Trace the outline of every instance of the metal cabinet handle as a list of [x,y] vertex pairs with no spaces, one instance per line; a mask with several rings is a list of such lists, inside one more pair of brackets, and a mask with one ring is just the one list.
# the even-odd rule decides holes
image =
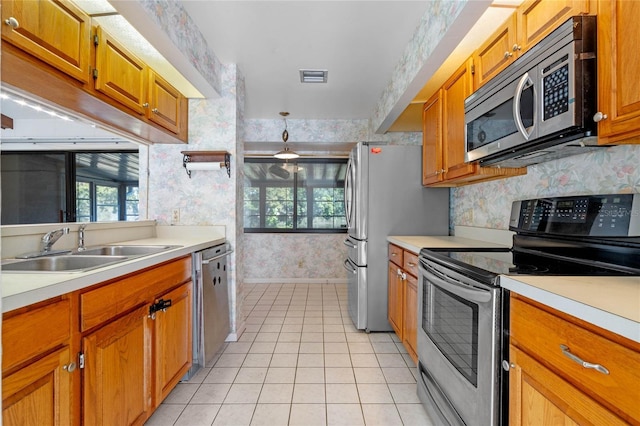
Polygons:
[[10,26],[12,29],[16,29],[20,27],[19,22],[16,18],[12,17],[9,17],[4,21],[6,25]]
[[408,266],[412,267],[412,268],[416,266],[416,264],[411,262],[406,263],[408,264]]
[[507,50],[504,54],[504,58],[507,59],[513,56],[513,53],[512,53],[508,51]]
[[570,349],[566,345],[562,344],[560,346],[563,354],[573,361],[581,365],[585,368],[589,369],[593,369],[599,372],[607,375],[609,374],[609,370],[603,366],[599,364],[590,363],[583,360],[579,357],[570,352]]
[[153,108],[152,111],[153,113],[158,114],[159,112],[160,111],[156,108]]
[[147,108],[149,107],[149,103],[147,102],[143,103],[142,106],[143,108]]
[[517,44],[514,44],[512,48],[513,51],[516,52],[514,51],[519,51],[521,50],[521,46]]
[[596,112],[593,118],[594,122],[598,122],[600,121],[608,118],[607,114],[603,114],[602,112]]
[[76,368],[76,363],[74,362],[72,362],[68,364],[63,366],[62,368],[69,373],[72,373]]

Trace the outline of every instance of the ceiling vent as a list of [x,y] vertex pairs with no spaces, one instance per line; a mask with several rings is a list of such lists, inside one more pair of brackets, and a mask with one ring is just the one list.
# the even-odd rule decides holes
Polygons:
[[328,75],[328,70],[301,69],[299,70],[301,83],[327,83]]

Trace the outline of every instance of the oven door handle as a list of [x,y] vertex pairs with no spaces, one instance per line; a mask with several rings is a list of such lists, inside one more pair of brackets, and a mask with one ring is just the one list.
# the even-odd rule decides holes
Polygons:
[[492,296],[491,291],[474,288],[466,284],[451,277],[447,277],[447,280],[442,279],[430,271],[426,270],[424,267],[420,266],[419,270],[425,277],[435,285],[455,294],[464,299],[478,303],[487,303],[491,301]]

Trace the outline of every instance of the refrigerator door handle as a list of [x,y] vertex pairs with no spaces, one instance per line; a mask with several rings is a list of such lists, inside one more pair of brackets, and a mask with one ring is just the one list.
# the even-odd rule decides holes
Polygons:
[[351,239],[349,238],[348,238],[344,240],[343,244],[348,247],[353,249],[357,248],[357,245],[353,243]]
[[348,259],[346,259],[343,264],[344,268],[348,271],[355,275],[357,273],[357,269],[352,266],[352,262]]
[[352,212],[353,196],[351,186],[352,188],[352,178],[351,173],[353,168],[351,159],[348,160],[346,174],[344,185],[344,198],[346,222],[347,228],[351,228],[352,218]]

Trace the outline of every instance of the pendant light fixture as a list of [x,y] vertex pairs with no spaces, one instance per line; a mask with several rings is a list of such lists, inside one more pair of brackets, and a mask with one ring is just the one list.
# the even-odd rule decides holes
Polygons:
[[284,147],[282,151],[277,152],[274,156],[276,158],[285,160],[298,158],[300,155],[295,152],[290,150],[286,143],[287,143],[288,137],[286,118],[289,114],[289,112],[280,112],[279,114],[283,117],[285,126],[285,128],[282,134],[282,138],[284,145]]

